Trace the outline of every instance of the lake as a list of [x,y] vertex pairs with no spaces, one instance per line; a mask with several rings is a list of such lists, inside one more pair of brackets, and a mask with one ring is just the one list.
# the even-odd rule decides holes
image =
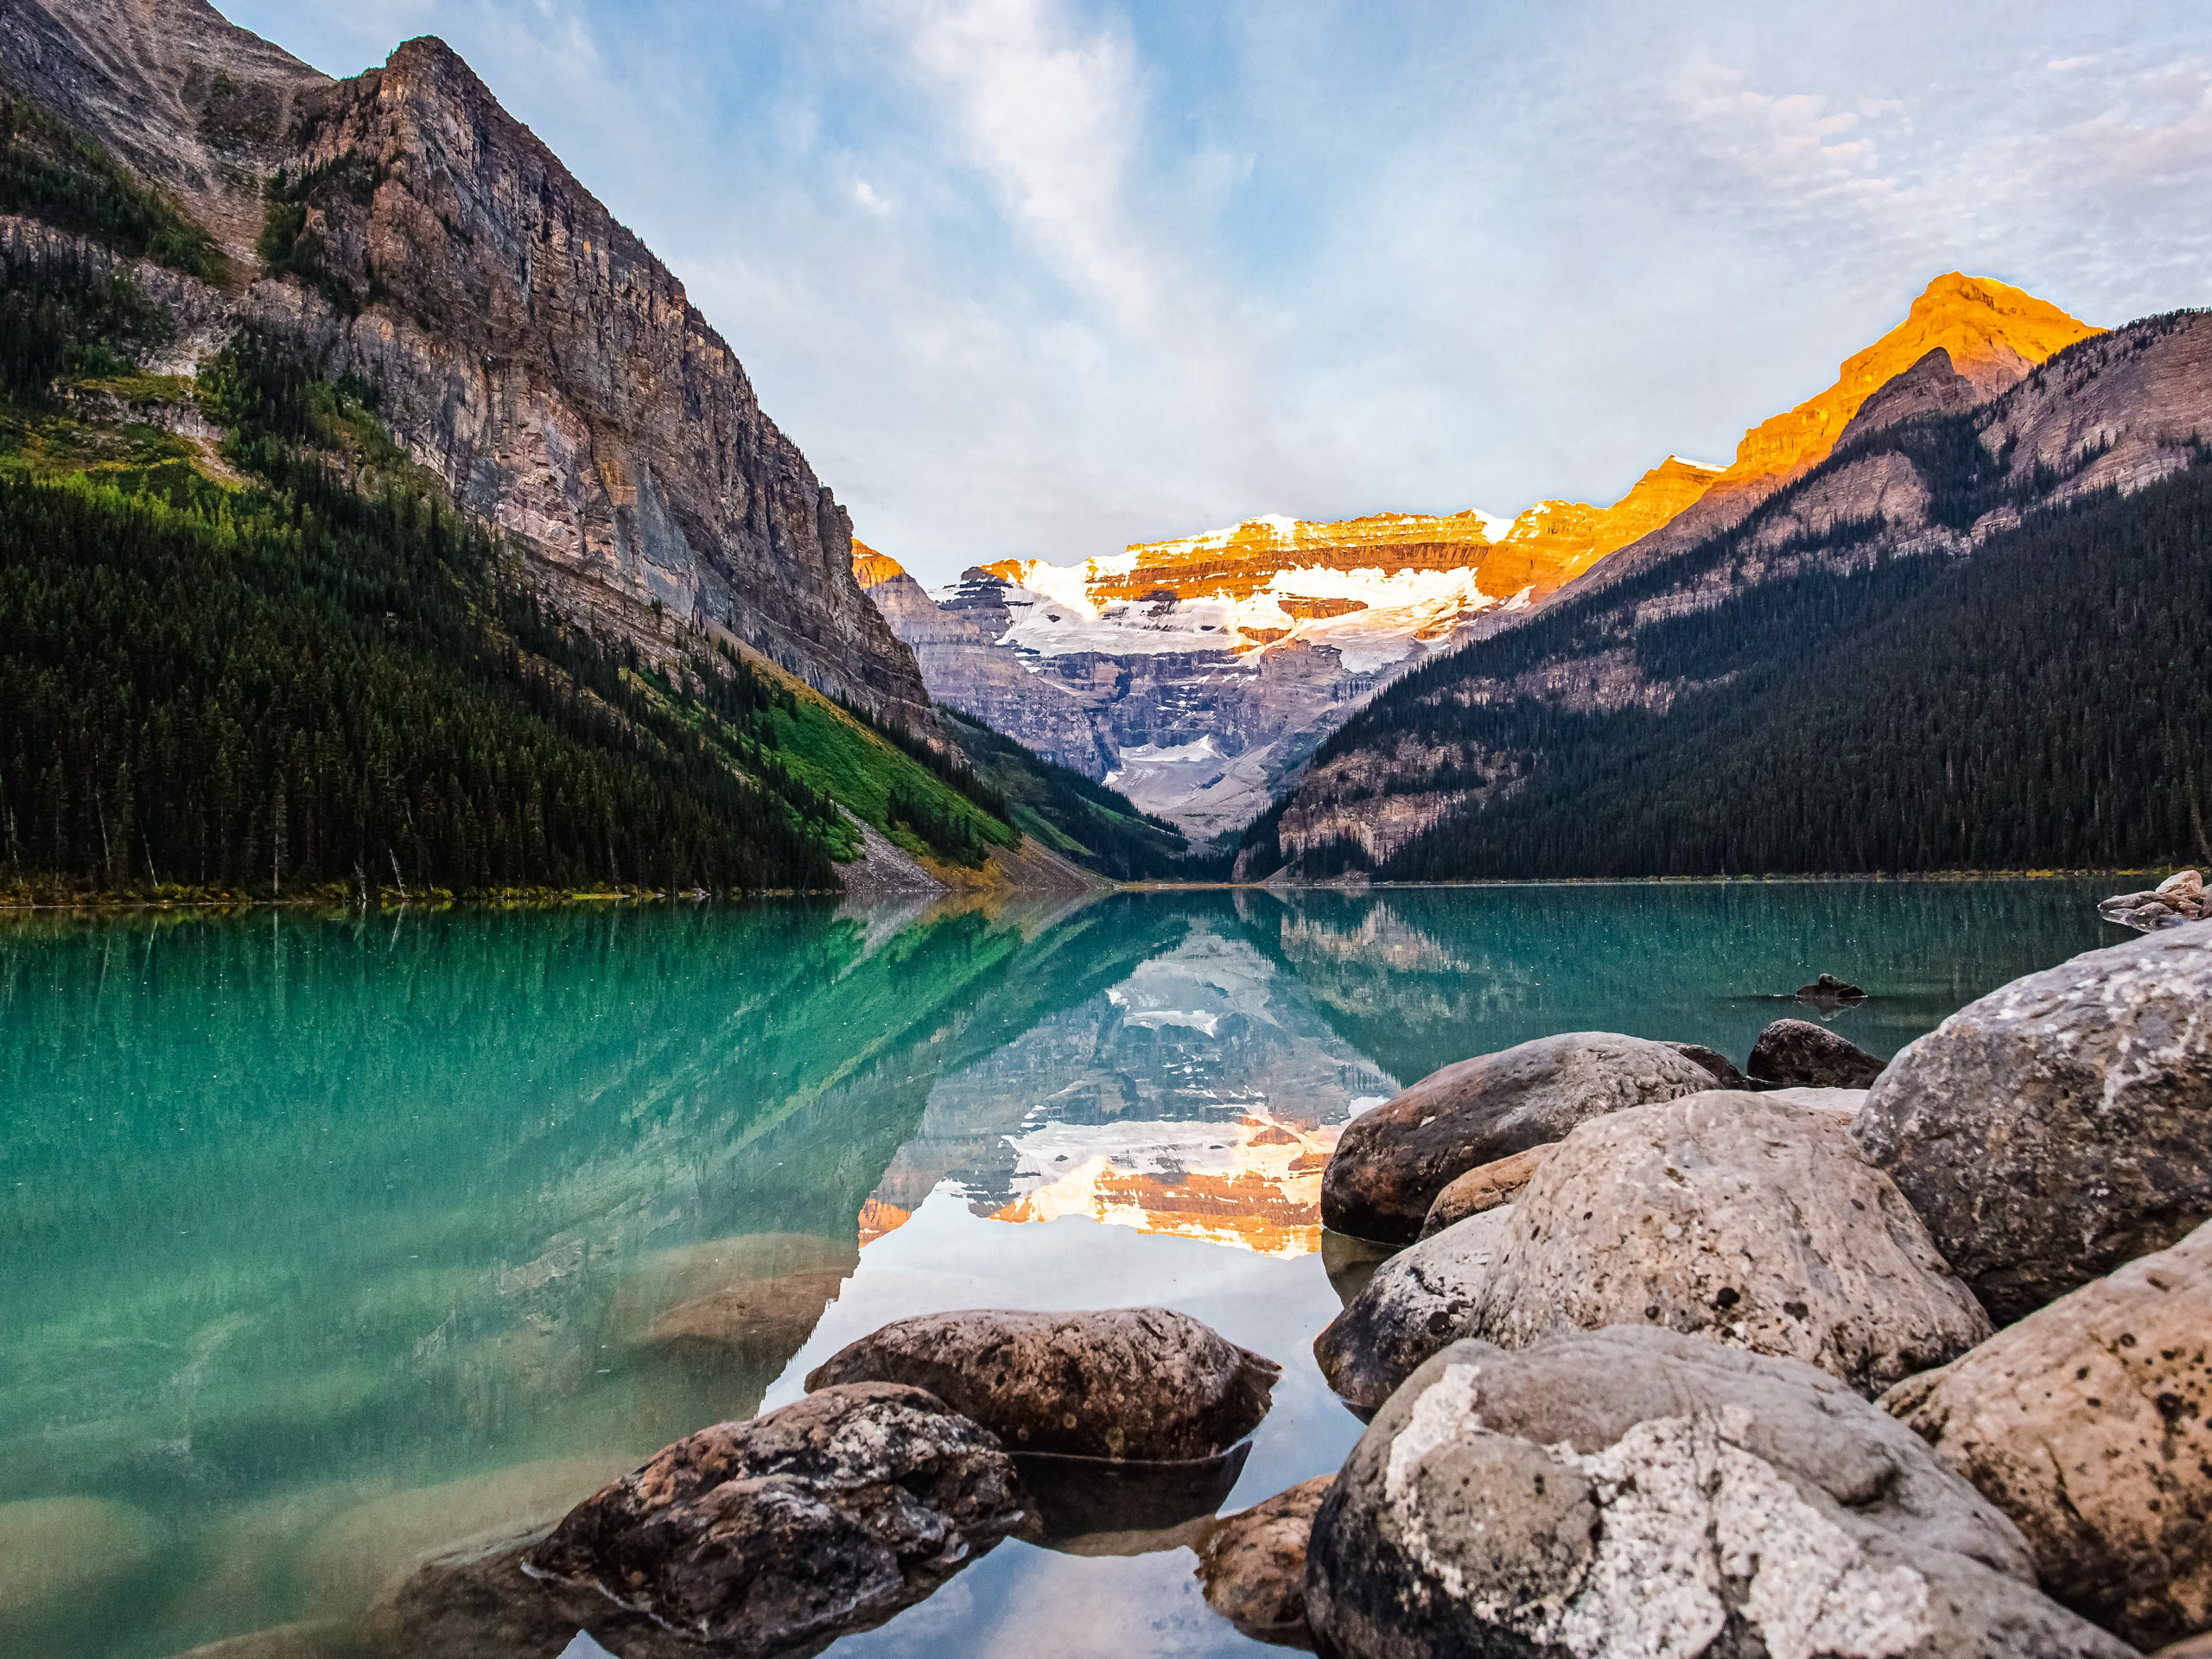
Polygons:
[[[956,1306],[1175,1306],[1285,1366],[1228,1510],[1338,1465],[1361,1427],[1325,1390],[1308,1350],[1362,1262],[1319,1229],[1319,1172],[1347,1118],[1446,1063],[1554,1032],[1597,1028],[1713,1045],[1741,1063],[1761,1026],[1801,1007],[1775,999],[1826,969],[1874,994],[1833,1022],[1883,1057],[1998,983],[2121,938],[2092,908],[2109,881],[1735,883],[1119,894],[1072,906],[852,911],[797,905],[475,913],[17,918],[0,931],[0,1651],[72,1659],[156,1659],[242,1632],[296,1623],[298,1640],[256,1651],[311,1655],[418,1553],[564,1510],[683,1433],[798,1397],[806,1370],[890,1318]],[[838,1656],[1258,1654],[1203,1604],[1187,1529],[1156,1535],[1005,1544],[885,1627],[839,1643]]]

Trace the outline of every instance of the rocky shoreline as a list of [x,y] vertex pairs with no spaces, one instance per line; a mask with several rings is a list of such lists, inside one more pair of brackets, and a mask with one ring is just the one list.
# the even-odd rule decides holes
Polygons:
[[2125,1659],[2212,1631],[2212,922],[2170,926],[2001,987],[1883,1064],[1808,1021],[1775,1021],[1741,1071],[1712,1051],[1602,1033],[1572,1033],[1451,1065],[1352,1122],[1323,1179],[1329,1224],[1393,1250],[1314,1341],[1323,1375],[1369,1427],[1338,1471],[1217,1519],[1281,1370],[1185,1314],[1154,1306],[1055,1314],[982,1310],[898,1320],[831,1356],[791,1406],[695,1433],[575,1508],[548,1534],[479,1543],[423,1564],[378,1601],[362,1652],[555,1656],[584,1627],[629,1659],[676,1654],[804,1655],[892,1618],[1010,1536],[1083,1554],[1188,1544],[1211,1607],[1249,1637],[1354,1659],[1473,1654],[1552,1659]]

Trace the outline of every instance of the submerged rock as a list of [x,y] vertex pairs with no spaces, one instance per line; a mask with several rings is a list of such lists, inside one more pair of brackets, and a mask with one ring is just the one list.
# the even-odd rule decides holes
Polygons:
[[1474,1333],[1493,1261],[1512,1222],[1516,1209],[1509,1205],[1471,1217],[1420,1242],[1383,1263],[1357,1297],[1324,1329],[1313,1344],[1318,1364],[1332,1389],[1358,1412],[1375,1411],[1418,1365],[1451,1342]]
[[1999,1323],[2010,1323],[2128,1261],[2176,1243],[2212,1213],[2212,924],[2196,924],[2088,954],[2012,982],[1964,1007],[1899,1053],[1874,1086],[1853,1131],[1868,1159],[1889,1173],[1925,1222],[1936,1244]]
[[0,1504],[0,1616],[36,1616],[98,1592],[104,1586],[147,1569],[164,1543],[162,1528],[145,1511],[111,1499],[74,1496],[35,1498]]
[[873,1380],[922,1387],[1001,1437],[1010,1449],[1098,1458],[1176,1461],[1213,1456],[1248,1433],[1266,1414],[1281,1368],[1273,1361],[1237,1346],[1191,1316],[1159,1306],[1062,1313],[978,1310],[921,1316],[893,1322],[835,1354],[805,1379],[810,1389]]
[[2212,1627],[2212,1223],[2170,1249],[2139,1260],[2026,1317],[1944,1368],[1897,1383],[1880,1401],[2018,1525],[2034,1554],[2046,1592],[2144,1649]]
[[1517,1355],[1464,1341],[1432,1357],[1382,1408],[1348,1460],[1312,1524],[1306,1581],[1308,1620],[1325,1649],[1405,1659],[1463,1656],[1668,1656],[1669,1659],[2126,1659],[2132,1649],[2038,1594],[2029,1554],[2012,1524],[1887,1414],[1810,1367],[1630,1326],[1565,1336]]
[[1209,1607],[1248,1637],[1273,1644],[1311,1649],[1313,1643],[1306,1616],[1305,1577],[1309,1535],[1313,1517],[1336,1478],[1332,1473],[1313,1478],[1214,1525],[1198,1549],[1198,1573]]
[[589,1589],[682,1635],[744,1656],[779,1655],[880,1623],[1029,1521],[1029,1504],[1012,1461],[994,1435],[921,1389],[890,1382],[828,1387],[751,1421],[716,1425],[668,1446],[647,1464],[575,1508],[526,1559],[531,1572],[569,1586]]
[[1523,1190],[1488,1268],[1478,1313],[1465,1332],[1516,1349],[1573,1328],[1644,1324],[1815,1365],[1866,1394],[1961,1354],[1989,1334],[1990,1324],[1969,1290],[1950,1272],[1896,1185],[1859,1156],[1844,1118],[1758,1095],[1716,1091],[1612,1115],[1574,1129]]
[[1437,1195],[1422,1225],[1421,1236],[1427,1238],[1469,1217],[1511,1203],[1559,1144],[1554,1141],[1480,1166],[1455,1178]]
[[1884,1068],[1880,1060],[1827,1028],[1807,1020],[1786,1019],[1770,1023],[1759,1035],[1746,1067],[1752,1079],[1772,1085],[1854,1089],[1866,1089]]
[[1586,1118],[1715,1087],[1714,1074],[1666,1044],[1610,1033],[1579,1033],[1539,1039],[1445,1067],[1346,1127],[1324,1173],[1321,1202],[1323,1224],[1338,1231],[1388,1242],[1409,1242],[1417,1236],[1431,1205],[1446,1184],[1466,1171],[1560,1138]]

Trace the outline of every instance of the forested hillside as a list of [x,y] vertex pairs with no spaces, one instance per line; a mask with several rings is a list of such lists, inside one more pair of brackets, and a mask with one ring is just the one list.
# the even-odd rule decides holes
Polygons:
[[[1848,571],[1816,569],[1741,589],[1722,605],[1647,623],[1623,646],[1649,681],[1690,687],[1665,707],[1583,712],[1536,699],[1453,700],[1449,663],[1388,696],[1338,743],[1448,742],[1433,785],[1470,788],[1476,800],[1380,862],[1381,875],[1413,880],[2093,867],[2212,858],[2206,823],[2212,725],[2212,464],[2198,463],[2141,491],[2036,512],[1967,556],[1898,552]],[[1885,442],[1940,460],[1932,517],[1969,521],[1993,497],[1953,420],[1906,428]],[[1586,625],[1570,610],[1495,642],[1482,654],[1484,674],[1502,677],[1557,645],[1542,634]],[[1371,867],[1360,847],[1344,841],[1306,852],[1307,876]],[[1281,862],[1272,817],[1249,839],[1262,861]],[[1480,772],[1455,757],[1482,755]]]
[[676,663],[641,663],[633,645],[605,644],[540,608],[502,544],[448,509],[438,482],[404,461],[375,416],[373,387],[322,378],[289,346],[245,334],[205,364],[196,382],[138,372],[168,327],[123,266],[78,245],[16,238],[0,249],[0,888],[55,897],[90,891],[457,892],[609,886],[722,891],[830,888],[860,841],[840,802],[917,854],[971,865],[1017,838],[995,795],[963,765],[767,670],[697,642]]

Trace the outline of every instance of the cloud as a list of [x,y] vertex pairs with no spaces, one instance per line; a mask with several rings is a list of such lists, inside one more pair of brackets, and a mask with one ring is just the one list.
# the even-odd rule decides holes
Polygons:
[[1076,557],[1272,511],[1332,518],[1384,509],[1512,511],[1542,494],[1608,499],[1668,452],[1727,453],[1744,427],[1815,391],[1937,272],[1961,266],[2015,281],[2100,322],[2203,301],[2212,241],[2212,16],[2145,19],[2118,0],[2023,1],[2002,17],[1904,0],[1747,14],[1732,4],[1351,8],[1336,0],[1230,0],[1199,8],[1122,0],[233,0],[237,17],[332,70],[350,73],[408,35],[435,29],[668,261],[868,538],[933,581],[1000,556]]

